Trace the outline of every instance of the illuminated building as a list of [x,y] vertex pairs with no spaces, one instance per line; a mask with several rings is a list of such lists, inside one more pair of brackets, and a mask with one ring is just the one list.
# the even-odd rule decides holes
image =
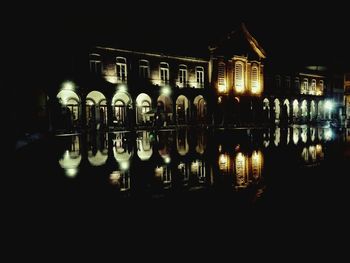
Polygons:
[[345,112],[346,126],[349,127],[350,127],[350,73],[346,73],[345,75],[344,73],[344,100]]

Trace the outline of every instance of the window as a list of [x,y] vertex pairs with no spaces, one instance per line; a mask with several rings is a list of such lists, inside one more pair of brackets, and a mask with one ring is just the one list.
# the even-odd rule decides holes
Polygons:
[[139,63],[139,75],[141,78],[148,79],[149,77],[149,62],[146,60],[140,60]]
[[290,76],[286,76],[285,79],[285,87],[288,91],[290,88],[291,83],[290,80]]
[[251,74],[251,89],[252,93],[257,93],[259,88],[259,79],[258,68],[255,64],[253,67],[252,65]]
[[200,66],[196,67],[196,73],[197,87],[199,87],[203,86],[204,82],[204,68],[202,67],[198,67]]
[[160,78],[163,83],[168,83],[169,81],[169,64],[164,62],[161,62],[160,65]]
[[301,94],[307,94],[308,92],[308,79],[304,78],[303,83],[301,90]]
[[117,79],[118,81],[125,82],[127,78],[127,72],[126,63],[126,59],[121,57],[117,57],[116,62]]
[[281,88],[281,76],[280,75],[276,75],[275,80],[275,86],[277,90],[280,90]]
[[179,82],[182,87],[186,86],[187,80],[187,66],[185,65],[179,65]]
[[300,82],[298,77],[296,77],[294,81],[294,87],[296,92],[299,92],[300,90]]
[[98,54],[90,54],[89,56],[89,60],[90,72],[93,73],[97,74],[101,74],[102,70],[101,66],[101,62],[100,55]]
[[311,86],[309,93],[309,94],[314,95],[316,94],[316,80],[314,79],[312,79]]
[[244,67],[243,62],[239,61],[238,60],[235,64],[235,87],[237,92],[243,92],[244,90]]
[[320,80],[319,86],[319,90],[317,91],[317,95],[322,95],[324,90],[324,81],[322,80]]
[[226,81],[225,77],[226,73],[226,66],[224,62],[219,62],[218,65],[218,88],[219,92],[226,92]]

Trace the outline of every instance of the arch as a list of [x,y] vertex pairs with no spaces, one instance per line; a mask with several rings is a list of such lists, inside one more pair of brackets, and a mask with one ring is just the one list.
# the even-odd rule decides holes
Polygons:
[[173,103],[171,98],[170,97],[163,94],[159,96],[157,100],[157,114],[159,114],[159,118],[160,122],[159,124],[164,125],[162,124],[166,125],[167,122],[171,122],[173,118]]
[[297,99],[296,98],[293,102],[293,118],[295,119],[299,117],[299,103]]
[[324,118],[324,107],[323,103],[324,104],[322,100],[318,102],[318,119],[323,120]]
[[266,97],[263,101],[263,105],[264,119],[266,121],[270,119],[270,103],[268,99]]
[[124,92],[116,92],[112,99],[113,115],[113,123],[120,126],[124,126],[125,125],[127,120],[128,120],[128,110],[132,105],[130,95]]
[[305,100],[303,100],[301,104],[301,116],[305,121],[308,115],[307,101]]
[[314,120],[317,116],[316,108],[316,104],[314,100],[312,100],[310,104],[310,120]]
[[70,90],[65,90],[63,89],[58,93],[56,97],[57,97],[60,103],[65,109],[65,119],[67,119],[68,128],[71,128],[68,126],[76,126],[80,118],[80,103],[81,101],[79,96],[74,91]]
[[97,91],[91,91],[91,92],[87,94],[86,99],[86,122],[91,128],[92,124],[97,124],[99,123],[105,125],[107,124],[107,112],[106,97],[101,92]]
[[280,107],[280,103],[279,99],[276,98],[274,101],[275,115],[275,119],[278,120],[280,119],[280,115],[281,111]]
[[144,93],[141,93],[137,96],[136,101],[136,122],[138,125],[143,124],[149,124],[153,122],[154,116],[154,112],[151,111],[152,107],[152,100],[150,96],[148,94]]
[[178,124],[185,123],[187,123],[189,119],[189,101],[187,97],[183,95],[179,95],[176,101],[176,116]]
[[289,118],[290,116],[290,103],[288,99],[285,99],[283,103],[283,104],[286,108],[286,113]]
[[203,96],[201,95],[199,95],[195,97],[193,105],[194,103],[195,107],[195,112],[194,110],[195,118],[193,118],[200,122],[204,122],[205,121],[207,109],[206,102]]
[[106,163],[108,156],[108,154],[104,153],[99,150],[98,149],[95,155],[93,155],[92,151],[88,151],[88,159],[89,163],[93,166],[100,166]]

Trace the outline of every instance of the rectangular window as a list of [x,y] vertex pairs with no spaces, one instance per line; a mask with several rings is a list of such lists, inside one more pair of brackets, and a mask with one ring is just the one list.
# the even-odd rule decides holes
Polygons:
[[117,79],[118,81],[125,82],[127,79],[127,73],[126,60],[125,58],[117,57],[116,69]]
[[199,87],[203,85],[204,83],[204,68],[202,67],[196,67],[196,76],[197,86],[199,86]]
[[101,61],[90,60],[90,72],[97,74],[101,74],[102,70],[101,69]]
[[145,60],[140,60],[139,63],[139,75],[141,78],[148,79],[150,74],[149,67],[149,62]]
[[187,66],[185,65],[180,65],[179,68],[179,82],[182,87],[186,86],[187,82]]
[[169,67],[168,63],[162,62],[160,64],[160,78],[163,83],[168,83],[169,81]]

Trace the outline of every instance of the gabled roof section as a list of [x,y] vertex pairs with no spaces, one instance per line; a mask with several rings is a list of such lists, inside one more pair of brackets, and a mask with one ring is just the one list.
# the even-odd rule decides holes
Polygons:
[[265,50],[261,47],[257,41],[250,33],[243,22],[238,28],[238,29],[231,32],[214,46],[210,46],[209,49],[211,52],[217,55],[227,55],[231,56],[236,55],[245,55],[252,52],[260,59],[266,59],[266,54]]
[[241,27],[246,37],[254,51],[260,56],[258,57],[265,59],[266,57],[266,53],[262,47],[261,47],[257,41],[249,32],[246,27],[244,23],[243,24],[242,22]]

